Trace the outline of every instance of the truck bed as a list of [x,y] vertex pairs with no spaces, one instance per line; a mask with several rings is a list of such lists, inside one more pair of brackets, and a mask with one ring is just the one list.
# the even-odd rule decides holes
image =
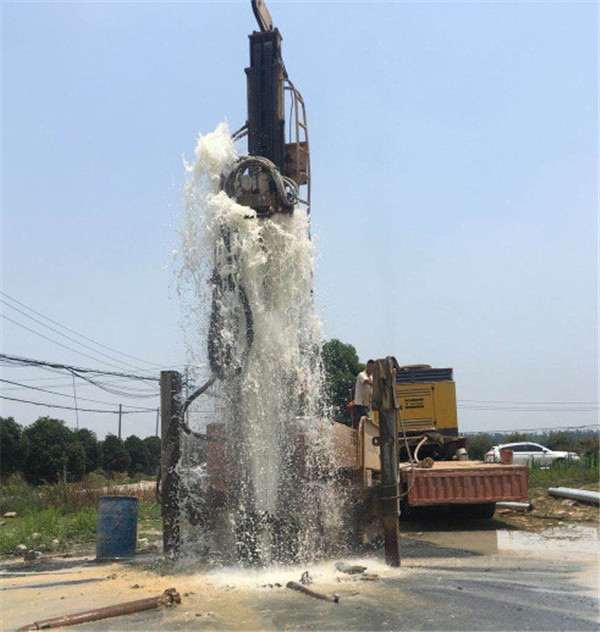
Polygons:
[[[408,506],[427,506],[447,504],[465,504],[494,503],[500,501],[512,501],[523,502],[527,500],[528,468],[523,465],[503,465],[495,463],[486,463],[479,461],[438,461],[431,469],[414,468],[415,478],[414,484],[408,495]],[[406,489],[412,481],[411,465],[403,463],[399,465],[401,488]]]

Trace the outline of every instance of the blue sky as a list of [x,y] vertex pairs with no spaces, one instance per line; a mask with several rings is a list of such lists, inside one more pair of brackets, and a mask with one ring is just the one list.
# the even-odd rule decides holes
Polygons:
[[[394,354],[402,364],[421,363],[454,367],[463,431],[588,425],[598,421],[598,6],[593,2],[274,2],[267,3],[282,34],[286,68],[307,102],[313,173],[313,231],[319,254],[315,279],[317,304],[326,337],[354,344],[362,360]],[[2,2],[2,291],[42,315],[145,363],[103,349],[106,354],[148,371],[183,366],[186,358],[172,259],[182,214],[183,156],[191,157],[197,134],[209,132],[225,118],[235,130],[245,122],[245,68],[248,63],[248,34],[256,27],[249,2]],[[3,353],[86,366],[109,368],[2,319]],[[72,395],[69,379],[41,371],[6,367],[2,379],[43,387],[56,384],[55,390]],[[72,406],[74,400],[3,383],[3,395]],[[47,410],[4,399],[1,412],[27,425]],[[157,399],[128,400],[81,385],[77,395],[116,404],[157,407]],[[154,432],[154,412],[126,416],[124,435]],[[116,429],[116,415],[80,414],[80,423],[103,435]],[[3,304],[3,316],[91,354]],[[74,412],[55,410],[54,414],[74,426]]]

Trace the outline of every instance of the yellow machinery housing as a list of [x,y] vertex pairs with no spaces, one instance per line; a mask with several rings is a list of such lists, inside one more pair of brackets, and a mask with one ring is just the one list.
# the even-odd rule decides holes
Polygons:
[[[428,365],[411,365],[401,367],[396,375],[396,392],[400,407],[398,423],[398,430],[403,431],[402,425],[409,436],[428,431],[434,430],[443,436],[452,437],[458,436],[458,427],[456,393],[452,368],[433,368]],[[374,422],[378,426],[378,414],[375,410],[372,414]]]
[[406,431],[421,431],[432,429],[445,436],[458,436],[457,408],[455,384],[453,377],[453,370],[449,368],[442,369],[434,368],[428,365],[412,365],[401,367],[396,376],[396,388],[397,396],[401,406],[400,413],[402,422]]

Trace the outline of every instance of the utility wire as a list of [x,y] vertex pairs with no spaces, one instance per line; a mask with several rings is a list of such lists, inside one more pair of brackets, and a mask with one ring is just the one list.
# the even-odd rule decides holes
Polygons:
[[[35,310],[10,296],[4,292],[0,290],[0,294],[11,301],[52,323],[82,338],[108,350],[128,358],[136,360],[157,368],[161,366],[143,359],[130,355],[103,344],[70,328],[65,326]],[[10,307],[15,308],[5,302]]]
[[[111,382],[95,380],[90,380],[84,376],[71,373],[71,375],[75,375],[81,379],[83,383],[79,384],[77,388],[89,387],[99,388],[113,395],[133,399],[145,399],[158,397],[159,393],[158,389],[150,390],[139,390],[125,389]],[[60,384],[43,384],[43,387],[71,389],[73,384],[58,383]],[[2,391],[17,391],[32,385],[23,384],[20,386],[12,386],[4,387]],[[56,393],[61,395],[64,393]]]
[[83,368],[65,364],[21,357],[8,354],[0,354],[0,361],[5,361],[12,365],[21,366],[33,366],[48,367],[54,369],[61,369],[69,371],[75,371],[78,373],[88,373],[96,375],[101,375],[127,378],[133,380],[156,382],[160,380],[155,376],[147,376],[121,372],[108,371],[97,369]]
[[[37,391],[69,398],[73,397],[72,395],[24,384],[4,379],[0,379],[0,382],[14,385],[18,387]],[[86,398],[80,396],[76,397],[78,401],[84,401],[101,404],[110,405],[109,403],[105,401]],[[124,407],[133,408],[140,410],[151,411],[155,411],[155,408],[140,407],[130,406],[123,404]],[[83,410],[76,405],[75,410]],[[9,389],[3,389],[3,392],[7,390]],[[118,404],[114,405],[118,407]]]
[[[121,368],[120,366],[97,358],[64,344],[28,327],[9,317],[2,313],[0,316],[4,319],[30,332],[55,344],[68,350],[93,360],[117,369]],[[100,353],[99,351],[94,353]]]
[[478,404],[512,404],[519,405],[517,404],[532,405],[598,405],[599,401],[564,401],[560,402],[546,401],[521,401],[499,400],[481,400],[462,399],[458,400],[459,403],[466,402]]
[[[71,406],[65,406],[27,400],[0,395],[0,399],[2,399],[24,403],[51,408],[55,408],[69,410],[75,410],[75,408]],[[79,411],[84,412],[103,413],[108,414],[119,415],[119,411],[100,409],[90,409],[78,408]],[[146,414],[149,412],[155,412],[156,409],[140,410],[122,411],[121,414]]]
[[[0,303],[1,303],[42,326],[59,335],[83,347],[84,348],[89,350],[96,354],[107,358],[123,365],[123,366],[137,370],[143,370],[138,367],[129,363],[123,361],[113,356],[97,350],[92,347],[73,338],[48,325],[13,306],[0,299]],[[20,324],[16,321],[11,321],[15,323]]]
[[502,429],[502,430],[486,430],[462,432],[463,435],[486,434],[494,434],[534,432],[554,431],[565,430],[577,430],[591,428],[595,428],[600,431],[600,428],[598,424],[586,424],[588,425],[570,426],[547,427],[523,429],[522,428],[509,430]]
[[113,387],[107,386],[84,374],[81,374],[76,371],[72,371],[72,373],[81,379],[107,392],[117,396],[135,399],[146,398],[152,398],[156,397],[158,393],[150,394],[143,394],[132,392],[127,392]]
[[[72,382],[62,381],[58,382],[56,377],[46,378],[51,381],[50,383],[46,382],[41,379],[33,380],[29,380],[25,378],[19,378],[20,387],[5,387],[4,390],[17,390],[20,388],[37,385],[40,387],[55,389],[72,389]],[[103,380],[103,384],[110,387],[118,387],[122,383]],[[141,395],[146,395],[152,392],[152,394],[158,394],[157,390],[155,389],[151,391],[140,391]],[[92,386],[88,383],[78,384],[78,388],[87,387]]]
[[[116,374],[109,372],[90,369],[82,369],[67,365],[63,365],[56,363],[49,363],[42,361],[33,360],[0,354],[0,361],[6,361],[13,366],[39,366],[43,368],[49,368],[48,370],[57,371],[53,367],[58,366],[85,381],[118,397],[125,397],[135,399],[156,397],[157,393],[148,393],[144,391],[125,391],[122,389],[106,385],[98,381],[96,375],[120,375],[125,376],[131,379],[136,379],[157,381],[156,378],[147,378],[143,376],[134,376],[130,374]],[[87,373],[93,374],[96,379],[92,379]]]
[[593,412],[598,411],[598,407],[586,407],[564,408],[555,408],[545,407],[547,408],[537,407],[534,408],[530,407],[500,406],[485,406],[458,406],[459,409],[466,410],[499,412],[503,411],[520,412],[539,412],[562,413],[587,412]]

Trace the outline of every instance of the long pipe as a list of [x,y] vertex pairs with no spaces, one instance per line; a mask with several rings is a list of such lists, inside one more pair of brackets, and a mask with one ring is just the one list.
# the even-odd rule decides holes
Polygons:
[[582,502],[591,504],[600,505],[600,492],[595,492],[587,490],[560,487],[558,488],[549,488],[548,493],[553,496],[568,498]]
[[331,596],[320,593],[310,589],[297,582],[293,581],[289,581],[286,585],[287,588],[300,592],[318,599],[335,603],[339,603],[339,598],[337,595]]
[[520,511],[529,512],[533,510],[533,505],[528,502],[497,501],[496,504],[496,508],[500,508],[511,509],[516,511]]
[[34,622],[34,623],[19,628],[17,632],[37,630],[69,626],[113,617],[125,615],[157,608],[161,606],[171,606],[175,604],[181,603],[180,595],[173,589],[167,589],[160,596],[137,600],[106,607],[99,608]]

